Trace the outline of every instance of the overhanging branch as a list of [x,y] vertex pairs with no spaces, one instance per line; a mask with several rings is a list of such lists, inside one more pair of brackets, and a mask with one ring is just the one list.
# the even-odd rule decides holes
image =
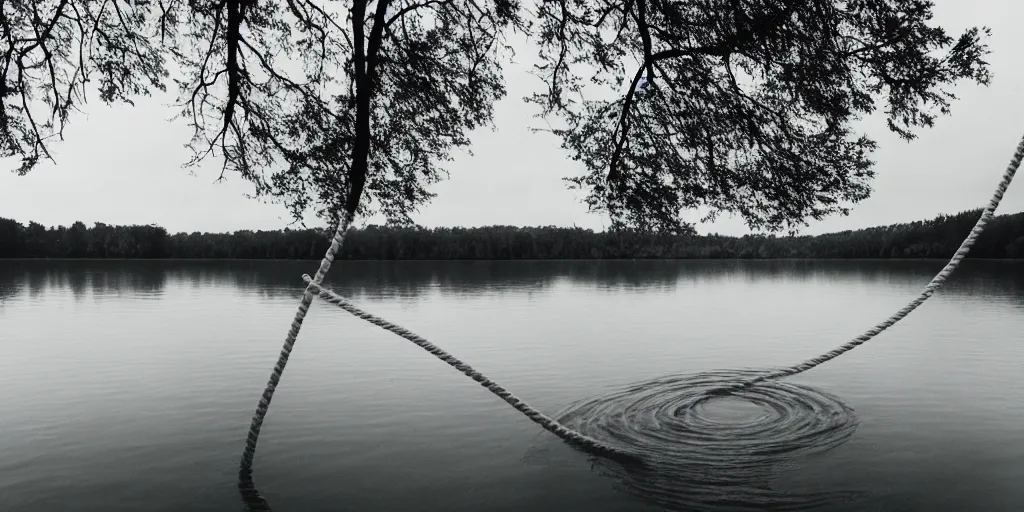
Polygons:
[[712,46],[670,49],[654,53],[644,59],[632,80],[626,94],[619,120],[612,135],[615,142],[607,176],[607,180],[611,186],[620,180],[621,173],[619,166],[622,150],[629,132],[628,115],[634,100],[636,88],[646,69],[652,68],[655,63],[668,59],[682,57],[707,56],[723,56],[728,54],[731,47],[723,44]]

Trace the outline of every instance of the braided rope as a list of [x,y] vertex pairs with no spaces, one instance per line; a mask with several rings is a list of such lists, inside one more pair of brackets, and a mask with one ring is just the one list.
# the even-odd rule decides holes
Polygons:
[[922,304],[940,288],[966,257],[974,243],[984,230],[987,224],[991,220],[1015,174],[1024,159],[1024,139],[1022,137],[995,191],[972,229],[950,260],[926,286],[918,296],[905,306],[889,317],[850,341],[826,353],[798,364],[763,374],[751,379],[713,391],[712,393],[729,393],[748,388],[761,382],[795,375],[809,370],[841,355],[868,341],[898,322]]
[[307,275],[302,277],[308,285],[307,289],[311,289],[323,300],[333,304],[359,318],[396,334],[422,348],[442,361],[455,368],[487,389],[545,429],[570,444],[588,452],[607,457],[628,460],[635,460],[636,456],[570,429],[550,417],[535,409],[497,383],[491,380],[467,364],[433,344],[426,339],[404,328],[356,307],[347,299],[330,290],[323,288]]
[[[345,235],[353,220],[351,215],[344,214],[328,250],[315,276],[303,275],[307,285],[276,365],[253,417],[239,473],[239,487],[250,510],[269,510],[265,500],[259,496],[252,483],[252,465],[259,433],[274,393],[293,347],[303,320],[315,295],[366,321],[392,332],[412,342],[479,383],[533,421],[569,444],[598,455],[641,463],[638,455],[609,445],[571,429],[533,408],[484,375],[422,337],[404,328],[360,309],[341,296],[322,287],[321,283],[343,242]],[[769,372],[733,385],[724,386],[708,394],[729,393],[751,387],[761,382],[799,374],[837,357],[868,341],[898,322],[930,298],[958,267],[992,218],[1024,157],[1024,138],[1022,138],[992,197],[973,228],[951,259],[916,298],[888,318],[852,340],[826,353],[793,366]]]
[[318,270],[304,293],[288,332],[277,362],[273,369],[267,385],[254,412],[241,461],[239,473],[239,486],[244,500],[249,506],[250,510],[269,510],[267,503],[257,494],[252,481],[252,466],[260,431],[274,393],[287,363],[303,321],[314,298],[313,287],[318,285],[323,280],[341,247],[348,229],[352,225],[353,216],[345,212],[341,217],[330,246],[321,262]]

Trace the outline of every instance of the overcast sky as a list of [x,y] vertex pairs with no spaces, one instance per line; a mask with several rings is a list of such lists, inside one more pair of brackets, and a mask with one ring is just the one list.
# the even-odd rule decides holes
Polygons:
[[[172,122],[171,96],[138,102],[137,107],[107,107],[94,97],[65,132],[65,141],[53,146],[57,164],[44,164],[25,177],[0,171],[0,217],[39,222],[48,226],[82,221],[115,224],[159,224],[174,232],[283,228],[290,220],[283,206],[267,204],[243,197],[252,188],[235,175],[215,185],[219,167],[211,161],[192,175],[181,166],[190,155],[182,146],[190,132],[181,122]],[[990,88],[968,85],[956,89],[961,99],[953,105],[953,113],[910,144],[891,136],[877,118],[865,121],[867,132],[879,142],[873,197],[856,206],[850,216],[831,218],[811,225],[804,232],[810,234],[916,220],[984,206],[1024,131],[1024,70],[1020,70],[1024,39],[1017,26],[1024,17],[1024,4],[1018,0],[936,0],[936,20],[955,35],[973,24],[992,27],[990,64],[995,78]],[[539,125],[520,99],[540,85],[523,63],[506,68],[510,95],[496,106],[496,131],[483,130],[473,135],[474,156],[462,155],[450,166],[451,178],[432,189],[439,195],[413,219],[424,226],[537,225],[579,226],[600,229],[608,222],[602,216],[587,213],[579,194],[566,189],[560,178],[581,173],[582,167],[567,158],[552,135],[530,133],[529,127]],[[740,235],[748,232],[740,220],[726,218],[698,227],[698,231]],[[1011,213],[1024,210],[1024,182],[1012,185],[998,212]],[[528,47],[519,54],[534,53]]]

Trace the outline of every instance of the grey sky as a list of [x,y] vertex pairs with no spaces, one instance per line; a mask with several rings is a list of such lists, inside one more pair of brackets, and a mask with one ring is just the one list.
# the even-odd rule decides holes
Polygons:
[[[24,178],[0,171],[0,216],[50,225],[69,224],[76,220],[114,224],[159,224],[173,231],[230,231],[240,229],[280,229],[290,220],[283,206],[264,204],[243,196],[252,189],[235,174],[214,185],[220,166],[209,161],[192,176],[180,166],[191,156],[182,146],[190,134],[183,122],[172,122],[171,95],[137,102],[137,107],[107,107],[94,97],[66,131],[65,141],[52,147],[58,164],[44,164]],[[955,35],[973,24],[992,27],[990,62],[994,77],[991,87],[965,85],[956,90],[961,99],[953,105],[953,113],[909,144],[888,133],[880,119],[865,119],[865,130],[879,142],[873,196],[856,207],[849,217],[833,217],[804,230],[810,234],[916,220],[984,206],[1024,130],[1024,70],[1019,69],[1024,38],[1014,25],[1024,18],[1024,5],[1018,0],[936,0],[936,20]],[[528,131],[541,122],[531,117],[534,110],[520,101],[541,83],[527,73],[526,59],[535,51],[523,46],[517,63],[506,68],[510,95],[496,106],[496,131],[483,130],[473,135],[473,156],[461,155],[449,167],[451,178],[433,188],[438,197],[413,218],[424,226],[554,225],[602,228],[607,219],[587,212],[579,194],[567,190],[560,178],[582,172],[581,166],[568,159],[554,136]],[[741,220],[725,218],[697,228],[703,233],[746,234]],[[1010,187],[999,213],[1024,211],[1024,182]],[[694,212],[686,217],[695,221],[700,215]]]

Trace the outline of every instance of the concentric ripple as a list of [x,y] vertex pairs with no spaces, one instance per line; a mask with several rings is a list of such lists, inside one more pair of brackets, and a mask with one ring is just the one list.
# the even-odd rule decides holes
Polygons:
[[612,393],[576,403],[558,414],[559,421],[568,427],[640,455],[644,461],[642,467],[623,466],[609,461],[600,462],[604,470],[619,478],[625,490],[673,510],[811,510],[852,497],[850,493],[814,492],[795,494],[772,490],[769,485],[776,472],[808,455],[824,452],[846,442],[858,427],[854,410],[835,397],[812,388],[787,382],[768,381],[728,396],[708,395],[716,389],[754,377],[760,372],[742,370],[713,372],[659,379],[634,385]]

